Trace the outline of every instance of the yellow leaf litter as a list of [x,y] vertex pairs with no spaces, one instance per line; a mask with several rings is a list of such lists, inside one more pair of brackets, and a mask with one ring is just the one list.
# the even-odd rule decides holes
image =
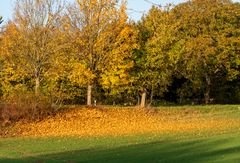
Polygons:
[[109,109],[105,108],[101,109],[83,108],[76,108],[74,109],[70,109],[59,113],[54,116],[50,116],[39,122],[29,122],[19,121],[12,127],[11,132],[18,136],[52,136],[117,136],[138,134],[155,133],[180,132],[193,131],[223,131],[226,129],[235,128],[239,129],[240,125],[240,118],[238,119],[222,117],[217,117],[208,112],[208,114],[195,111],[178,110],[173,111],[169,110],[148,110],[132,108],[126,109]]

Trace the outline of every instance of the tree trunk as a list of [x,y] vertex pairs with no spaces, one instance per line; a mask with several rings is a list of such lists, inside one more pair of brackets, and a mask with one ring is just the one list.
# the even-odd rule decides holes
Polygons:
[[154,92],[154,86],[152,85],[150,99],[150,103],[149,101],[148,107],[150,107],[152,105]]
[[141,106],[141,108],[145,108],[146,99],[146,95],[147,93],[145,88],[142,93],[141,100],[140,108]]
[[210,100],[210,93],[211,85],[211,81],[209,77],[206,77],[206,89],[204,95],[205,103],[206,105],[209,104]]
[[140,98],[138,94],[137,99],[137,106],[141,105],[140,104]]
[[87,106],[92,106],[92,99],[91,101],[92,93],[92,85],[88,85],[87,92]]
[[40,79],[41,78],[37,75],[36,74],[35,81],[35,95],[39,95]]

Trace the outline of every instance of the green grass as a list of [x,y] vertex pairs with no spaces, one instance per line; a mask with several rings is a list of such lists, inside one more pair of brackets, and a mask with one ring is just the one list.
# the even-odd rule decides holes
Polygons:
[[156,107],[154,108],[163,109],[174,109],[178,110],[187,109],[199,110],[206,111],[236,111],[236,110],[240,111],[240,105],[222,105],[215,104],[211,105],[182,105],[164,106]]
[[201,137],[192,135],[185,136],[177,135],[168,137],[167,135],[163,136],[155,136],[145,135],[128,137],[94,138],[78,138],[74,137],[64,138],[16,138],[0,139],[0,162],[74,162],[117,162],[121,163],[126,162],[185,162],[240,162],[240,134],[233,133],[235,134],[214,135],[216,136]]
[[[236,111],[240,112],[240,105],[227,105],[229,104],[223,105],[214,104],[210,105],[166,105],[155,107],[150,107],[154,109],[167,110],[181,110],[188,109],[206,112],[213,111],[214,111],[225,112],[223,111],[229,112],[233,111],[238,112]],[[127,109],[125,108],[133,109],[137,107],[135,106],[127,106],[125,107],[121,106],[104,105],[100,106],[100,107],[116,109]],[[72,106],[72,108],[77,107],[79,106]],[[82,107],[84,106],[80,106],[78,107]]]

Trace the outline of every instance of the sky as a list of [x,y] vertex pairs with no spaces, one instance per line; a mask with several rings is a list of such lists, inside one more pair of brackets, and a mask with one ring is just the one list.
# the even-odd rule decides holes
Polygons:
[[[130,18],[136,21],[140,19],[143,13],[147,13],[147,11],[151,8],[152,4],[159,4],[163,6],[167,4],[168,3],[178,4],[179,3],[185,2],[187,0],[128,0],[128,9],[127,11]],[[14,4],[14,0],[0,0],[0,17],[1,15],[6,23],[7,21],[7,20],[11,19],[13,12]],[[240,2],[240,0],[234,0],[234,2]],[[68,1],[73,1],[71,0],[70,0]]]
[[[154,3],[164,5],[171,2],[172,3],[177,4],[181,2],[184,2],[184,0],[128,0],[128,9],[127,11],[130,18],[134,20],[139,20],[141,17],[143,13],[147,13],[147,12],[151,7],[152,6],[151,2]],[[13,13],[14,4],[14,0],[0,0],[0,16],[2,16],[4,18],[5,22],[9,19],[10,19]],[[71,1],[73,0],[69,0],[67,1]]]

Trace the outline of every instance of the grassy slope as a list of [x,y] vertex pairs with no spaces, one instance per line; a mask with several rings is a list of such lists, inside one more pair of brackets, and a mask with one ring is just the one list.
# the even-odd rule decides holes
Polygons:
[[[240,162],[240,132],[239,131],[227,131],[226,134],[213,134],[213,132],[205,133],[172,133],[160,135],[136,135],[129,137],[107,137],[87,138],[67,137],[61,138],[57,137],[43,138],[8,138],[0,139],[0,162],[121,162],[119,163],[126,162]],[[182,106],[184,107],[164,108],[174,110],[190,108],[196,110],[200,109],[203,111],[217,113],[217,117],[223,114],[225,118],[232,117],[239,119],[239,106],[222,106],[194,107]]]

